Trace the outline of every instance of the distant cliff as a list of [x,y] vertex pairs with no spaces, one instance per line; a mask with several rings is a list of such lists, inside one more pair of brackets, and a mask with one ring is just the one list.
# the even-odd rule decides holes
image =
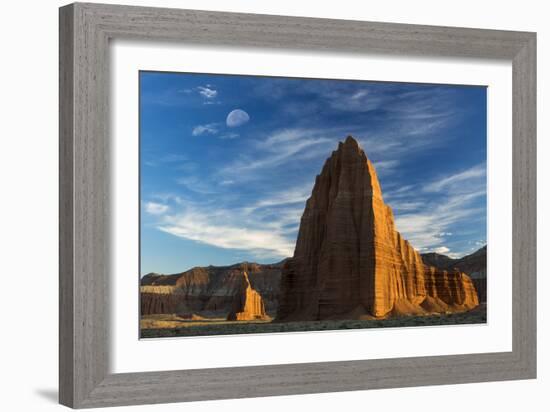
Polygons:
[[166,313],[177,313],[184,316],[194,314],[225,317],[234,309],[235,297],[243,294],[243,283],[248,282],[252,290],[257,292],[260,296],[266,312],[275,314],[278,303],[281,269],[282,263],[267,265],[244,262],[236,265],[216,267],[218,266],[196,267],[182,273],[169,275],[151,273],[141,278],[141,311],[142,315]]

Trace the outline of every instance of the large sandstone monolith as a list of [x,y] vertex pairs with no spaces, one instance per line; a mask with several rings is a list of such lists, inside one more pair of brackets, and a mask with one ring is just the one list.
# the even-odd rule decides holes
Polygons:
[[259,320],[267,320],[268,318],[261,295],[257,291],[253,289],[250,283],[247,272],[243,270],[241,279],[240,290],[235,294],[231,311],[226,318],[231,321],[237,320],[238,321]]
[[395,230],[392,209],[384,203],[380,186],[374,167],[356,141],[350,136],[338,148],[325,163],[321,173],[317,176],[311,197],[307,201],[301,222],[294,256],[286,262],[282,273],[280,303],[277,314],[278,321],[362,318],[466,310],[478,305],[476,291],[469,277],[462,273],[450,273],[425,267],[419,253]]

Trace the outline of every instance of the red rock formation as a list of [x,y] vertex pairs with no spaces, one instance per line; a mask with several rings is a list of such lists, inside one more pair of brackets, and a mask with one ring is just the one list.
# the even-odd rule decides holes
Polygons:
[[174,288],[170,286],[141,286],[140,291],[140,299],[141,315],[156,314],[176,313],[181,302],[181,298],[180,295],[174,293]]
[[232,321],[263,320],[267,320],[268,318],[261,295],[257,291],[252,288],[246,271],[242,272],[240,290],[234,297],[233,305],[231,310],[226,319]]
[[482,303],[486,302],[487,296],[487,245],[483,247],[471,254],[458,259],[453,259],[441,254],[433,253],[427,253],[421,255],[425,265],[434,266],[441,270],[453,271],[454,272],[458,271],[466,273],[471,279],[477,291],[479,302]]
[[472,280],[468,275],[459,271],[449,272],[445,270],[442,271],[433,267],[425,266],[425,274],[427,289],[427,295],[431,297],[436,298],[448,305],[450,310],[468,310],[478,305],[478,298],[476,289]]
[[470,279],[464,274],[426,270],[419,253],[395,230],[392,209],[384,203],[380,186],[374,167],[353,137],[348,137],[326,161],[321,173],[317,176],[311,196],[308,200],[302,217],[294,257],[285,263],[282,274],[280,304],[277,314],[277,321],[312,320],[335,318],[360,318],[364,316],[382,317],[393,314],[419,314],[428,311],[421,306],[429,295],[432,299],[423,306],[437,307],[447,306],[449,310],[465,310],[477,306],[477,295]]
[[[247,272],[249,281],[253,289],[260,293],[265,306],[266,311],[274,316],[276,312],[280,285],[281,264],[262,265],[254,263],[243,262],[235,265],[219,267],[214,266],[202,267],[196,267],[185,272],[172,275],[165,275],[153,273],[144,276],[141,281],[141,301],[142,315],[165,313],[176,313],[187,316],[194,314],[209,317],[225,317],[231,311],[235,295],[241,291],[243,272]],[[171,289],[158,289],[162,287]]]

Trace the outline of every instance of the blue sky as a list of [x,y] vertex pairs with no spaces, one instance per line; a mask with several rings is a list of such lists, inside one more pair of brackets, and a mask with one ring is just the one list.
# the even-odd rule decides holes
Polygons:
[[242,261],[275,262],[292,255],[303,208],[324,162],[340,141],[350,134],[358,140],[377,170],[385,201],[394,211],[397,228],[420,252],[436,251],[456,258],[476,250],[486,242],[486,87],[355,81],[325,80],[149,72],[140,72],[141,275],[151,272],[174,273],[198,266],[231,264]]

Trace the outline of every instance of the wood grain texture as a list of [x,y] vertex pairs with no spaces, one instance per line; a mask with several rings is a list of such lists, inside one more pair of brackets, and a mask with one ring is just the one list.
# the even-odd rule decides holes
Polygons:
[[73,95],[74,85],[73,54],[74,20],[71,14],[72,7],[64,9],[60,14],[59,59],[60,64],[59,83],[59,131],[60,135],[59,152],[59,261],[60,268],[59,279],[59,401],[64,404],[73,404],[73,391],[74,373],[73,360],[74,356],[73,345],[74,339],[73,316],[73,234],[74,230],[73,221],[73,176],[73,122],[74,104]]
[[[536,37],[533,33],[275,16],[76,3],[60,9],[60,381],[60,403],[76,408],[278,395],[532,378],[536,375]],[[108,318],[109,288],[107,271],[109,267],[109,109],[109,40],[118,38],[181,42],[199,44],[328,51],[334,53],[372,53],[422,55],[433,57],[492,58],[513,61],[513,351],[500,353],[282,365],[123,374],[110,374],[109,369]]]
[[532,36],[513,59],[513,194],[513,257],[512,261],[513,271],[513,351],[519,355],[522,366],[536,376],[536,233],[536,73],[536,37]]

